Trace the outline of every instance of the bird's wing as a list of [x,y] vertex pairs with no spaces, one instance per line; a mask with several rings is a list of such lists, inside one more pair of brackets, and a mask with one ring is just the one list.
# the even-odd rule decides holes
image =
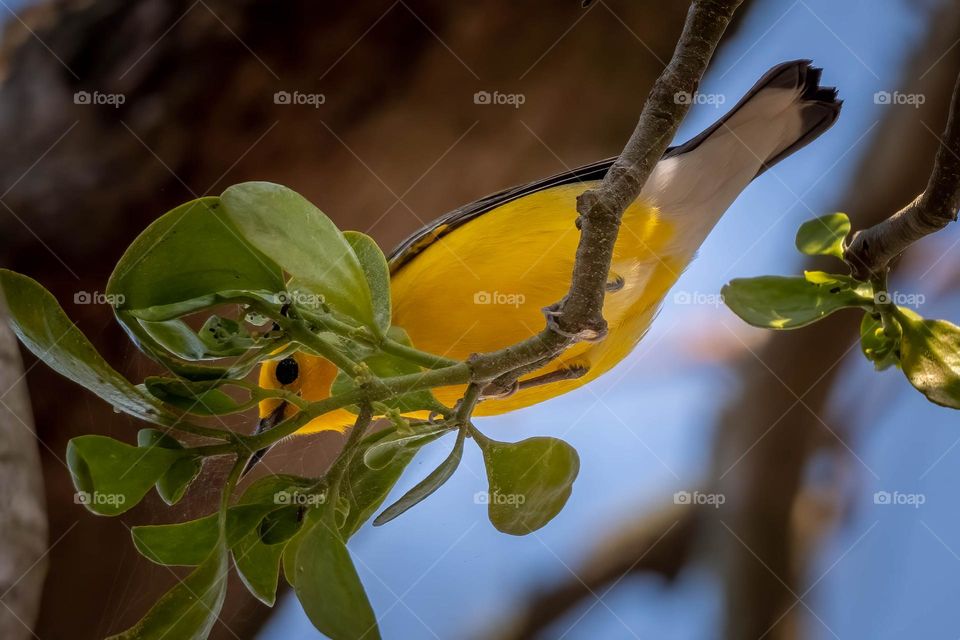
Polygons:
[[447,213],[422,227],[398,245],[389,256],[390,269],[392,274],[425,248],[454,229],[479,216],[506,203],[549,188],[569,184],[601,180],[616,158],[610,158],[529,183],[511,188],[492,194]]

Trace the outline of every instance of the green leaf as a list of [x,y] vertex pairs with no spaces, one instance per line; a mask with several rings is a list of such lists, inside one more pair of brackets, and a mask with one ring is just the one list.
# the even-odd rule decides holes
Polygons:
[[253,398],[243,402],[239,402],[224,392],[217,388],[218,381],[199,381],[191,382],[180,379],[157,377],[152,376],[145,379],[144,386],[152,396],[184,412],[206,416],[231,414],[243,411],[257,403]]
[[[393,450],[393,454],[388,462],[374,470],[366,464],[361,456],[355,456],[348,466],[340,488],[341,497],[346,499],[349,507],[345,519],[339,526],[342,537],[347,540],[365,523],[382,504],[404,471],[421,447],[435,438],[427,437],[408,442],[401,448]],[[375,445],[395,433],[390,431],[384,431],[368,437],[369,446]]]
[[172,424],[176,417],[165,412],[148,396],[139,390],[108,364],[89,341],[69,319],[52,294],[31,278],[0,268],[0,289],[5,294],[12,327],[22,343],[43,362],[62,375],[92,392],[119,410],[145,420],[162,424]]
[[240,231],[244,238],[264,254],[271,256],[292,277],[293,282],[316,294],[322,295],[327,304],[339,312],[354,318],[370,327],[376,327],[370,292],[363,270],[354,251],[336,226],[315,206],[297,193],[285,187],[267,182],[248,182],[229,187],[220,197],[228,216]]
[[77,499],[93,512],[102,515],[116,515],[124,512],[136,505],[156,482],[177,462],[192,455],[184,450],[177,450],[156,446],[145,448],[134,447],[105,436],[87,435],[71,439],[67,448],[67,462],[78,494]]
[[[144,557],[158,564],[173,566],[197,566],[205,560],[220,541],[219,520],[219,513],[214,513],[205,517],[181,523],[158,525],[134,526],[131,531],[135,546]],[[237,505],[228,509],[226,523],[226,545],[231,548],[251,532],[255,532],[259,524],[277,507],[271,504],[257,504]]]
[[861,343],[861,350],[865,357],[873,363],[877,371],[886,369],[893,365],[899,365],[900,336],[893,337],[887,336],[884,330],[883,323],[878,314],[874,315],[868,312],[864,314],[860,327]]
[[746,322],[756,327],[776,329],[790,329],[805,326],[817,321],[841,308],[860,307],[873,304],[873,299],[859,291],[838,285],[825,284],[819,285],[800,277],[762,276],[753,278],[735,279],[723,287],[722,294],[724,301],[731,310]]
[[451,477],[461,461],[466,433],[466,429],[460,429],[452,451],[442,463],[422,481],[415,486],[375,518],[373,525],[380,526],[394,519],[426,498],[439,488]]
[[579,458],[575,449],[564,441],[548,437],[535,437],[515,443],[500,442],[487,439],[478,439],[485,461],[489,485],[486,497],[489,520],[499,531],[513,535],[526,535],[544,526],[561,511],[571,494],[573,484],[579,472]]
[[334,640],[376,640],[380,637],[377,621],[364,589],[346,547],[332,524],[323,519],[312,526],[299,541],[297,547],[293,581],[296,594],[313,625],[322,633]]
[[165,594],[135,626],[107,640],[206,640],[216,622],[226,594],[227,578],[229,563],[226,545],[222,543],[217,545],[205,560],[188,576]]
[[144,230],[127,249],[114,270],[107,285],[106,293],[123,296],[122,310],[141,309],[184,302],[230,290],[254,290],[281,291],[284,287],[283,275],[278,265],[247,242],[225,214],[223,204],[217,197],[206,197],[183,204],[160,217]]
[[255,341],[243,325],[235,320],[214,314],[207,319],[197,335],[207,348],[207,353],[219,357],[235,356],[240,355],[255,345]]
[[223,319],[215,315],[210,317],[198,334],[184,322],[178,319],[155,322],[140,319],[139,322],[145,333],[158,345],[178,358],[190,361],[210,360],[241,355],[254,346],[254,341],[247,336],[244,340],[239,334],[235,340],[223,339],[217,342],[217,338],[222,336]]
[[799,251],[808,255],[831,255],[843,260],[843,243],[851,228],[850,221],[845,213],[834,213],[805,222],[801,225],[796,236],[796,245]]
[[379,470],[388,466],[400,455],[411,448],[415,451],[424,445],[435,440],[450,430],[449,426],[441,425],[436,427],[420,430],[414,433],[404,433],[394,432],[369,446],[364,453],[363,462],[370,470]]
[[960,408],[960,327],[946,321],[925,319],[909,309],[897,306],[895,313],[902,329],[900,364],[904,373],[912,385],[924,394],[931,402],[955,409]]
[[[281,557],[290,544],[266,544],[261,540],[259,531],[252,531],[239,540],[232,548],[234,563],[243,583],[254,596],[269,606],[273,606],[276,598]],[[287,475],[266,476],[252,483],[240,499],[240,504],[269,502],[275,504],[283,501],[277,499],[289,492],[307,488],[313,481],[296,476]]]
[[[161,477],[156,484],[158,494],[168,506],[177,503],[183,496],[189,486],[199,474],[202,468],[203,459],[196,456],[188,456],[177,460]],[[155,429],[142,429],[138,434],[138,443],[139,447],[161,446],[169,449],[182,450],[183,446],[175,438]]]
[[356,255],[367,281],[372,300],[374,320],[374,328],[378,329],[381,335],[385,335],[391,326],[392,318],[390,278],[388,263],[382,251],[373,239],[362,233],[355,231],[345,231],[344,236]]
[[259,525],[257,533],[264,544],[275,545],[285,542],[295,535],[301,526],[305,507],[297,506],[287,506],[273,511],[263,518]]

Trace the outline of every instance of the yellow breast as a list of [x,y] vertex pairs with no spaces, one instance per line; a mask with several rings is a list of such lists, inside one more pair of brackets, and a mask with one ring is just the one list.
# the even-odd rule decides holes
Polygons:
[[[576,196],[597,183],[584,183],[550,188],[510,202],[477,217],[435,241],[396,272],[392,277],[393,323],[406,330],[417,348],[461,360],[473,353],[495,350],[530,337],[542,329],[545,321],[541,309],[559,300],[568,290],[580,233],[576,228]],[[636,202],[625,213],[612,264],[611,281],[623,278],[623,287],[607,294],[603,312],[610,329],[602,343],[576,345],[557,360],[524,378],[531,378],[563,367],[586,366],[588,372],[580,378],[525,389],[505,398],[482,401],[475,415],[494,415],[535,404],[585,384],[605,372],[628,355],[647,330],[663,298],[686,264],[687,256],[670,256],[667,251],[676,230],[651,207]],[[300,392],[307,400],[326,398],[335,372],[327,362],[303,354],[297,356],[301,366]],[[340,428],[352,422],[352,415],[338,411],[311,422],[304,431]],[[434,391],[440,401],[451,407],[462,394],[463,387],[448,387]],[[261,378],[263,386],[277,386],[271,379],[273,366],[264,366]]]

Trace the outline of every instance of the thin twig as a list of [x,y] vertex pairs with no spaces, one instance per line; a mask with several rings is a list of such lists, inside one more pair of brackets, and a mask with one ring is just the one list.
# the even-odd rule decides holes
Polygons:
[[614,248],[624,210],[636,200],[654,167],[663,154],[689,109],[690,100],[679,100],[677,96],[694,94],[718,43],[741,0],[694,0],[691,4],[682,33],[669,63],[657,80],[644,105],[638,124],[622,152],[598,187],[584,192],[577,201],[581,233],[570,289],[566,297],[547,309],[548,326],[537,335],[505,349],[472,357],[470,361],[474,381],[486,381],[545,358],[554,358],[567,347],[579,341],[602,339],[606,332],[606,323],[601,312]]
[[925,190],[908,205],[882,222],[856,233],[844,253],[844,258],[851,268],[854,277],[867,281],[886,271],[890,261],[907,249],[910,245],[924,237],[940,230],[957,219],[957,210],[960,205],[960,76],[958,76],[953,92],[947,124],[936,155],[934,167]]

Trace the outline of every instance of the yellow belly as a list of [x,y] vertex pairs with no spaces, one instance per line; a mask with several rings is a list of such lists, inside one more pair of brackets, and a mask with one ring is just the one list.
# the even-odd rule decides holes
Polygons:
[[[447,234],[415,256],[392,276],[393,323],[406,330],[417,348],[456,359],[464,359],[472,353],[492,351],[515,343],[540,332],[545,322],[541,309],[559,300],[568,291],[579,235],[576,225],[575,196],[596,183],[583,183],[552,188],[518,199],[486,213]],[[477,406],[476,416],[494,415],[532,405],[581,386],[601,375],[627,356],[647,330],[663,298],[685,265],[686,256],[664,257],[675,230],[654,208],[637,202],[626,211],[614,254],[610,279],[623,278],[623,288],[607,294],[603,312],[610,330],[601,343],[576,345],[551,364],[523,378],[536,377],[563,367],[584,366],[589,370],[582,377],[524,389],[506,398],[485,400]],[[298,353],[301,368],[297,388],[308,401],[326,398],[336,370],[328,362]],[[304,432],[341,428],[353,422],[353,415],[340,410],[310,422]],[[450,407],[462,396],[463,386],[435,389],[435,396]],[[275,387],[273,365],[266,365],[261,372],[261,385]]]

